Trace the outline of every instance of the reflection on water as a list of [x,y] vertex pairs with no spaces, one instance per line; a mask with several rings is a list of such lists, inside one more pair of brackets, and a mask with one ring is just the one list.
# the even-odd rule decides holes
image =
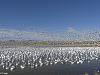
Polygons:
[[100,75],[99,73],[100,69],[100,48],[98,47],[37,47],[39,48],[31,47],[20,47],[16,48],[1,48],[0,51],[0,72],[7,72],[7,73],[16,75],[18,74],[33,75],[42,75],[40,74],[47,75],[51,74],[54,75]]

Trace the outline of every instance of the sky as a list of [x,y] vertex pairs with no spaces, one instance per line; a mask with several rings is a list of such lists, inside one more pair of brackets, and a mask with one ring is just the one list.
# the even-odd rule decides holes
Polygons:
[[100,26],[100,0],[0,0],[0,29],[9,29],[16,30],[29,31],[44,32],[55,33],[59,33],[68,31],[73,30],[78,30],[78,31],[91,29],[98,28],[99,30]]

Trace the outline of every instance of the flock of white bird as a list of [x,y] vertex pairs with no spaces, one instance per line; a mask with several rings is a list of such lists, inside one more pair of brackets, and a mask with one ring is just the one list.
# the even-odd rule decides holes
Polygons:
[[18,67],[23,70],[25,67],[36,68],[44,66],[51,66],[59,63],[62,64],[81,64],[85,62],[89,63],[93,60],[99,60],[100,54],[100,48],[98,47],[20,47],[16,48],[0,48],[0,70],[4,69],[7,70],[13,71],[13,70],[18,68]]

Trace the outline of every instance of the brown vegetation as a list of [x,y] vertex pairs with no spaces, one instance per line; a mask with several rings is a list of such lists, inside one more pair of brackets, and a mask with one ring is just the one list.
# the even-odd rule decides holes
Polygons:
[[16,40],[9,40],[7,41],[0,41],[0,46],[3,47],[7,47],[20,46],[47,46],[60,47],[100,47],[100,41],[40,41],[26,40],[20,40],[22,41]]

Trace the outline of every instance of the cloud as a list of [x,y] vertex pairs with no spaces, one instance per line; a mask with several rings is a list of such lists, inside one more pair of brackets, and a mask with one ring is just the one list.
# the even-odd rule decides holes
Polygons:
[[38,32],[32,31],[34,32],[30,31],[23,31],[11,29],[0,29],[0,40],[44,40],[44,41],[48,40],[52,41],[56,40],[60,40],[64,38],[60,37],[61,36],[57,34],[53,34],[42,32]]
[[51,37],[48,36],[48,35],[36,32],[22,31],[9,29],[0,29],[0,39],[3,40],[1,39],[6,40],[11,40],[9,39],[19,40],[24,40],[22,39],[27,40],[46,40]]
[[55,34],[51,33],[53,34],[42,32],[37,32],[33,31],[35,32],[29,31],[25,31],[10,29],[0,29],[0,40],[49,40],[53,41],[62,40],[75,40],[80,41],[85,40],[89,41],[87,40],[100,40],[100,31],[78,31],[71,27],[70,26],[67,30],[67,33],[53,33]]
[[67,30],[67,32],[77,32],[74,28],[70,27],[68,27]]

